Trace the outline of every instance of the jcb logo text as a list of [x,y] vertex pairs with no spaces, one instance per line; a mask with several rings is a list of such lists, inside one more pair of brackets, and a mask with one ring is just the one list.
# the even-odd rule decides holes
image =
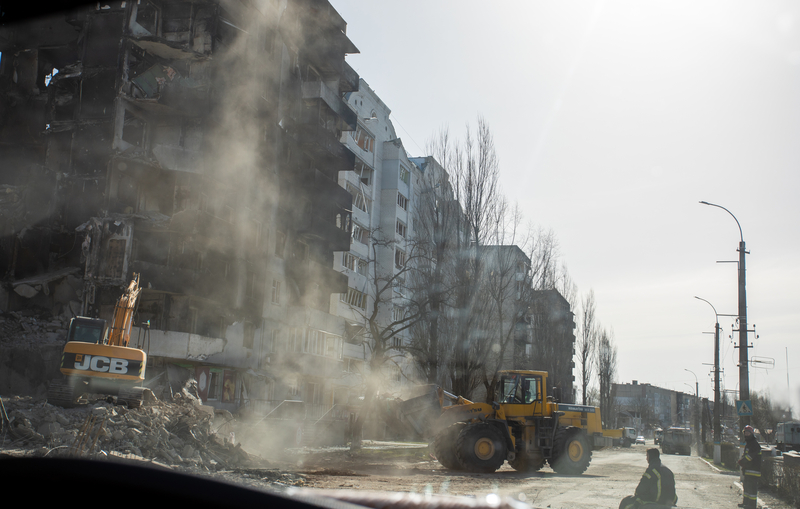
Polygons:
[[90,370],[100,372],[106,372],[118,374],[123,374],[127,373],[128,365],[128,360],[117,358],[111,358],[103,356],[82,355],[78,355],[74,365],[75,369],[84,370]]

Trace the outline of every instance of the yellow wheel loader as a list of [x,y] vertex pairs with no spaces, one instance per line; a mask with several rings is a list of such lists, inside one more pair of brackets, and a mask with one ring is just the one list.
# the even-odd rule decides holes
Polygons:
[[493,472],[508,461],[511,467],[522,472],[538,471],[546,462],[558,473],[574,475],[583,473],[589,466],[593,449],[605,448],[611,440],[603,436],[599,409],[591,406],[557,403],[546,393],[547,373],[540,371],[502,371],[492,404],[472,402],[438,388],[424,395],[400,403],[398,410],[399,422],[429,440],[432,451],[439,462],[448,469],[482,473]]
[[145,376],[146,354],[143,350],[128,347],[133,316],[140,290],[138,274],[134,274],[134,278],[116,303],[111,326],[106,328],[106,320],[81,317],[71,318],[66,344],[63,350],[60,371],[66,378],[52,381],[48,389],[48,401],[53,404],[66,407],[74,405],[79,397],[85,393],[96,393],[116,395],[118,402],[126,402],[130,408],[141,406],[143,394],[142,384]]

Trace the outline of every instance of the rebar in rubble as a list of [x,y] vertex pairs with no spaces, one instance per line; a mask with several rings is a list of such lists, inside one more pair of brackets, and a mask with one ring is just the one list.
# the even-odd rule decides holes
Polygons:
[[99,437],[102,433],[107,419],[103,419],[99,426],[95,430],[95,426],[98,422],[97,416],[91,414],[86,417],[72,446],[68,453],[73,456],[82,456],[92,451],[96,444]]

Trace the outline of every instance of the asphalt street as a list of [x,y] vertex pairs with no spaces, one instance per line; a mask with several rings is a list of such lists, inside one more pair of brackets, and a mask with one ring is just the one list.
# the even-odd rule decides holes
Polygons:
[[[628,449],[618,448],[594,452],[591,465],[583,475],[577,476],[558,475],[547,467],[531,475],[522,475],[506,465],[493,474],[472,474],[449,471],[434,462],[425,462],[403,468],[394,468],[374,464],[363,470],[351,464],[349,471],[335,472],[328,470],[322,475],[308,475],[308,488],[341,489],[392,492],[409,492],[476,497],[481,498],[491,494],[517,499],[537,508],[562,509],[617,509],[622,498],[633,493],[647,465],[645,455],[645,450],[653,445],[637,445]],[[675,474],[679,508],[691,509],[712,509],[735,508],[742,498],[736,484],[739,476],[723,473],[696,456],[664,455],[661,459]]]

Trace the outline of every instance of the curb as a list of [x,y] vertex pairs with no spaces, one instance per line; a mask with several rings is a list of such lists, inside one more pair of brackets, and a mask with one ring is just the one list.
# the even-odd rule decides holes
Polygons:
[[716,472],[722,475],[738,476],[741,474],[738,472],[730,471],[721,469],[714,464],[714,463],[709,461],[704,458],[700,457],[700,459]]

